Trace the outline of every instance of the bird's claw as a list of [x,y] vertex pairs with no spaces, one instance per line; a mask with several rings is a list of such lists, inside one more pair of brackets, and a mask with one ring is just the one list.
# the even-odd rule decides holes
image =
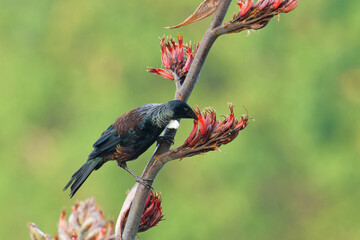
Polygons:
[[141,177],[137,177],[136,179],[136,183],[137,182],[144,185],[146,187],[152,190],[154,190],[154,189],[151,184],[152,184],[152,180],[140,178]]
[[162,143],[167,142],[171,144],[172,145],[174,144],[174,140],[172,138],[165,136],[159,136],[157,140],[157,143],[158,145]]

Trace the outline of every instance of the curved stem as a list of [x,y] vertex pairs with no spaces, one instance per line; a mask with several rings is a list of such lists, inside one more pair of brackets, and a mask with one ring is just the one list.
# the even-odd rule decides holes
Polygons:
[[[232,0],[221,0],[217,10],[208,30],[205,34],[201,42],[198,50],[182,87],[179,93],[175,95],[175,99],[180,99],[186,102],[188,99],[199,77],[203,65],[211,47],[219,35],[215,31],[211,30],[221,25],[231,1]],[[150,190],[141,183],[138,188],[133,201],[131,207],[124,230],[122,237],[125,240],[131,240],[135,239],[145,205],[146,200]],[[152,157],[143,172],[142,178],[153,181],[158,173],[164,165],[162,162],[156,160],[155,156],[164,153],[170,149],[170,143],[163,143],[158,145]],[[165,129],[163,136],[164,135],[173,139],[177,130]],[[120,234],[118,229],[116,229],[116,239],[121,239],[119,235]]]
[[271,13],[263,15],[262,15],[256,18],[254,18],[250,20],[233,23],[229,25],[224,24],[213,29],[218,35],[221,35],[229,33],[240,32],[249,29],[251,29],[251,25],[258,23],[261,21],[268,21],[273,17],[275,16],[275,13]]

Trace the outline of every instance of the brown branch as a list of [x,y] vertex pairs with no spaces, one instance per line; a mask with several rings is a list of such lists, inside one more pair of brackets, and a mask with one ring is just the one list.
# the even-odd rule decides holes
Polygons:
[[165,27],[168,29],[172,29],[182,27],[199,21],[210,16],[211,15],[215,12],[220,1],[221,0],[204,0],[198,7],[193,14],[186,19],[181,23],[175,26],[169,27]]
[[229,25],[224,24],[214,29],[214,31],[216,31],[218,35],[221,35],[229,33],[240,32],[246,30],[251,29],[251,26],[255,24],[263,21],[266,22],[270,21],[271,18],[274,17],[275,14],[271,13],[271,14],[262,15],[256,18],[249,20],[250,21],[239,22]]
[[[208,30],[205,34],[201,42],[198,50],[182,87],[179,93],[175,95],[175,100],[180,98],[184,101],[187,101],[199,77],[200,72],[211,47],[219,35],[212,30],[222,24],[224,17],[232,0],[222,0],[219,5],[217,10]],[[131,240],[135,239],[137,233],[143,210],[144,210],[146,200],[150,189],[139,183],[128,217],[126,225],[121,239],[127,240]],[[158,173],[164,165],[162,162],[156,160],[155,156],[162,154],[170,149],[170,143],[163,143],[158,146],[149,162],[148,163],[142,175],[142,178],[153,182]],[[176,133],[176,130],[165,129],[163,136],[164,135],[173,139]],[[117,236],[116,239],[120,239],[118,228],[116,229]]]

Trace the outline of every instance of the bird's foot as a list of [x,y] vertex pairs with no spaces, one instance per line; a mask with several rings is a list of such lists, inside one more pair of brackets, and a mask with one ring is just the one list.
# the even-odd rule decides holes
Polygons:
[[144,178],[137,177],[136,179],[136,183],[137,182],[144,185],[146,187],[152,190],[154,190],[151,184],[152,184],[153,181],[148,179],[142,179]]
[[157,140],[157,143],[158,145],[166,142],[171,144],[172,145],[174,144],[174,140],[172,138],[165,136],[159,136]]
[[153,181],[153,180],[148,179],[144,179],[138,176],[130,170],[127,166],[126,162],[118,162],[118,165],[124,169],[128,172],[135,178],[138,183],[142,184],[148,188],[153,190],[153,187],[151,185]]

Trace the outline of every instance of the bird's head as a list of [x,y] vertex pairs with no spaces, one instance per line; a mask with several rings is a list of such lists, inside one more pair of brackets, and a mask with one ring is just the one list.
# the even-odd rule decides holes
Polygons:
[[172,115],[172,119],[184,118],[188,118],[197,119],[197,117],[195,113],[191,107],[186,103],[183,101],[177,100],[172,101],[168,102],[168,104],[173,114]]

